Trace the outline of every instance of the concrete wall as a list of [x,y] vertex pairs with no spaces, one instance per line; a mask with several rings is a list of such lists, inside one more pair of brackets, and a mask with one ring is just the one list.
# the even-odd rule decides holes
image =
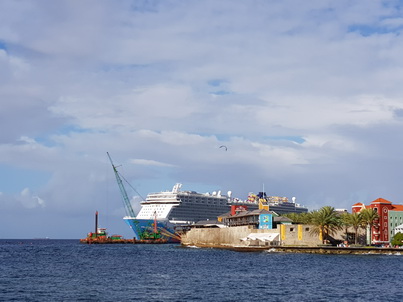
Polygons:
[[312,230],[313,226],[307,225],[280,225],[281,233],[280,238],[283,246],[316,246],[322,244],[322,243],[317,234],[312,234]]
[[222,228],[194,228],[182,236],[181,243],[185,245],[206,246],[243,246],[266,245],[266,243],[257,240],[251,241],[241,241],[241,239],[246,237],[252,233],[279,233],[280,241],[273,244],[277,244],[285,246],[316,246],[322,243],[319,239],[318,235],[312,235],[311,230],[312,226],[302,225],[279,225],[277,229],[255,229],[251,226],[245,226]]
[[[358,237],[358,244],[360,244],[365,245],[367,241],[366,238],[366,230],[362,228],[359,228],[357,233]],[[346,240],[346,231],[344,227],[343,229],[336,231],[332,236],[335,240],[344,241]],[[348,226],[347,231],[350,234],[355,234],[355,232],[354,228]],[[354,244],[354,240],[350,240],[349,244]],[[368,229],[368,237],[369,235],[370,231]]]
[[251,233],[260,232],[267,232],[273,230],[262,230],[254,229],[250,226],[239,226],[237,227],[215,228],[194,228],[189,231],[185,234],[181,236],[181,243],[185,245],[196,245],[194,246],[203,245],[244,245],[240,239],[245,237]]

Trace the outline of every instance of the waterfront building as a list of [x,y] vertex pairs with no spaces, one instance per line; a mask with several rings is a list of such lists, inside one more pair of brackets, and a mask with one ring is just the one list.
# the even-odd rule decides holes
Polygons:
[[382,198],[378,198],[370,203],[368,206],[362,203],[357,203],[352,206],[352,212],[357,213],[361,211],[366,208],[371,208],[375,210],[378,214],[379,218],[376,220],[374,222],[373,228],[371,236],[371,243],[376,244],[381,244],[390,242],[394,235],[394,228],[403,223],[403,205],[397,205],[387,200]]
[[403,224],[400,225],[394,228],[394,235],[395,235],[400,232],[401,233],[403,234]]
[[[397,232],[395,232],[395,230],[403,225],[403,206],[401,206],[402,208],[402,210],[396,211],[398,210],[390,211],[389,212],[389,236],[391,241],[393,237]],[[399,231],[402,233],[403,233],[403,231]]]
[[233,214],[226,214],[221,216],[222,221],[224,225],[229,227],[246,225],[250,225],[256,228],[261,229],[273,229],[273,216],[278,216],[276,213],[262,209],[257,210],[249,211],[246,210],[238,211]]

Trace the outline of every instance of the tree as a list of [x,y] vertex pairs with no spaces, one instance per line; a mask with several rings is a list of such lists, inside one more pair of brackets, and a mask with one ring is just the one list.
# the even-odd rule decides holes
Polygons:
[[348,229],[351,225],[350,223],[350,219],[349,217],[351,214],[347,212],[345,212],[341,214],[341,223],[344,228],[345,234],[345,240],[348,241]]
[[363,219],[361,213],[351,213],[353,214],[346,213],[348,214],[344,216],[344,218],[348,225],[352,226],[354,230],[355,234],[355,244],[359,243],[358,242],[358,230],[362,225]]
[[[373,227],[375,222],[375,220],[379,219],[379,215],[378,214],[374,209],[370,208],[366,208],[362,210],[361,209],[360,213],[362,217],[362,221],[364,228],[365,226],[366,231],[367,245],[371,244],[373,231]],[[367,226],[369,226],[369,235],[368,233]]]
[[282,214],[282,216],[290,218],[295,224],[310,224],[311,220],[311,213],[289,213],[285,214]]
[[330,206],[323,206],[320,210],[312,212],[312,217],[311,222],[314,226],[312,232],[318,234],[322,241],[324,242],[329,239],[330,236],[335,234],[336,231],[341,229],[342,225],[341,224],[341,220],[340,215],[336,212],[334,208]]
[[403,234],[400,232],[398,232],[398,233],[394,235],[393,239],[391,241],[391,245],[394,246],[403,246]]

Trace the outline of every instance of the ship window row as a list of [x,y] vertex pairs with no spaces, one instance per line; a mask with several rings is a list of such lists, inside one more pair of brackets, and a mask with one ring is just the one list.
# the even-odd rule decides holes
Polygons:
[[194,203],[211,204],[226,204],[226,201],[219,201],[201,200],[195,199],[197,200],[190,200],[186,199],[184,200],[183,201],[183,202],[190,203]]
[[143,211],[151,212],[150,211],[152,212],[157,211],[163,211],[167,209],[163,209],[159,208],[160,209],[143,209]]
[[158,214],[160,214],[164,212],[165,211],[156,210],[158,211],[153,210],[155,211],[143,211],[143,214],[154,214],[156,212]]
[[148,204],[146,208],[165,208],[170,207],[169,204],[150,204],[149,206]]

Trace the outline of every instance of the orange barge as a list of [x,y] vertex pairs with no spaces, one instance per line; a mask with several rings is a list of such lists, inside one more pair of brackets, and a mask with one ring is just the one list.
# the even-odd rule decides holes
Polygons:
[[160,244],[167,243],[168,239],[156,238],[142,239],[138,240],[134,239],[125,239],[120,235],[116,235],[108,236],[107,231],[106,233],[106,228],[98,228],[98,210],[95,215],[95,232],[90,232],[85,239],[80,239],[80,243],[89,244]]

